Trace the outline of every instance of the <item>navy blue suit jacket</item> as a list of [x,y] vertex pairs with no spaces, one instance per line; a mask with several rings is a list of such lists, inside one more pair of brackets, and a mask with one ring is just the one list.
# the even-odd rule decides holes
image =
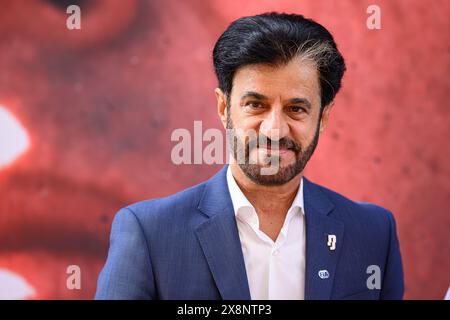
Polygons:
[[[113,221],[108,258],[99,278],[96,295],[96,299],[251,299],[234,211],[227,185],[226,175],[227,165],[213,177],[205,182],[165,198],[143,201],[120,210]],[[304,199],[306,223],[306,254],[305,299],[401,299],[404,291],[402,265],[394,218],[388,210],[372,204],[354,202],[330,190],[315,184],[304,178]],[[368,289],[367,279],[374,274],[368,266],[379,266],[380,289]],[[331,251],[327,244],[327,236],[336,235],[336,249]]]

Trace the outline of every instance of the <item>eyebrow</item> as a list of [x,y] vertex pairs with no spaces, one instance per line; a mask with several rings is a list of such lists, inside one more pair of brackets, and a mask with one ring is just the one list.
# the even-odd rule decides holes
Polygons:
[[260,100],[268,100],[268,97],[262,94],[252,91],[248,91],[241,97],[241,101],[247,98],[254,98]]
[[[252,91],[248,91],[241,97],[241,101],[242,101],[247,98],[254,98],[258,100],[266,100],[270,99],[266,96],[257,92]],[[309,100],[305,98],[292,98],[287,101],[288,103],[293,104],[301,104],[306,107],[306,108],[311,109],[311,104]]]

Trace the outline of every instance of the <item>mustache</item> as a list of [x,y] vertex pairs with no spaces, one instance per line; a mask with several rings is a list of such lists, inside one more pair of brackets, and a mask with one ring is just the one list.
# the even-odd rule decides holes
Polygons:
[[291,150],[297,153],[301,151],[302,149],[300,145],[293,140],[289,138],[285,137],[282,138],[277,141],[273,140],[266,136],[262,134],[259,134],[259,137],[251,139],[246,143],[247,147],[251,146],[251,149],[257,147],[272,148],[272,146],[279,149],[284,149]]

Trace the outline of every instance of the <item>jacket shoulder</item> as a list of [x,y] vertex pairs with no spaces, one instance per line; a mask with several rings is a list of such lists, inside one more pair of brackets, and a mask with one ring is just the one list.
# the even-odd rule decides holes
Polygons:
[[134,213],[139,220],[154,219],[175,216],[179,213],[184,213],[191,212],[192,210],[197,208],[205,186],[206,182],[201,183],[165,197],[143,200],[124,207],[133,213]]
[[352,200],[345,196],[337,192],[320,185],[314,184],[318,189],[327,196],[334,205],[335,206],[334,215],[338,216],[344,219],[348,219],[366,221],[384,225],[385,227],[387,222],[388,226],[394,219],[393,215],[391,211],[379,205],[369,202]]

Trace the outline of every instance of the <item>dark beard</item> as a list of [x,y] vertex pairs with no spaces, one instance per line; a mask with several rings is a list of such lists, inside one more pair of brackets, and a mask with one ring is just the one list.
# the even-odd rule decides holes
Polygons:
[[[258,164],[250,163],[249,158],[250,150],[249,149],[249,145],[256,147],[257,144],[253,141],[246,141],[243,143],[236,135],[236,131],[232,122],[230,112],[228,112],[227,119],[227,131],[232,133],[227,136],[228,151],[233,148],[233,155],[235,159],[238,159],[238,155],[244,155],[244,161],[237,161],[240,168],[249,179],[255,183],[268,186],[277,186],[282,185],[288,182],[303,171],[307,163],[317,147],[319,136],[319,121],[313,141],[309,144],[305,150],[299,145],[291,139],[284,137],[278,141],[279,148],[283,146],[291,150],[295,153],[295,161],[293,164],[283,167],[279,166],[279,167],[275,174],[269,175],[265,174],[261,174],[262,165]],[[268,147],[269,146],[276,143],[267,137],[262,137],[266,139]],[[233,145],[231,139],[235,139]]]

